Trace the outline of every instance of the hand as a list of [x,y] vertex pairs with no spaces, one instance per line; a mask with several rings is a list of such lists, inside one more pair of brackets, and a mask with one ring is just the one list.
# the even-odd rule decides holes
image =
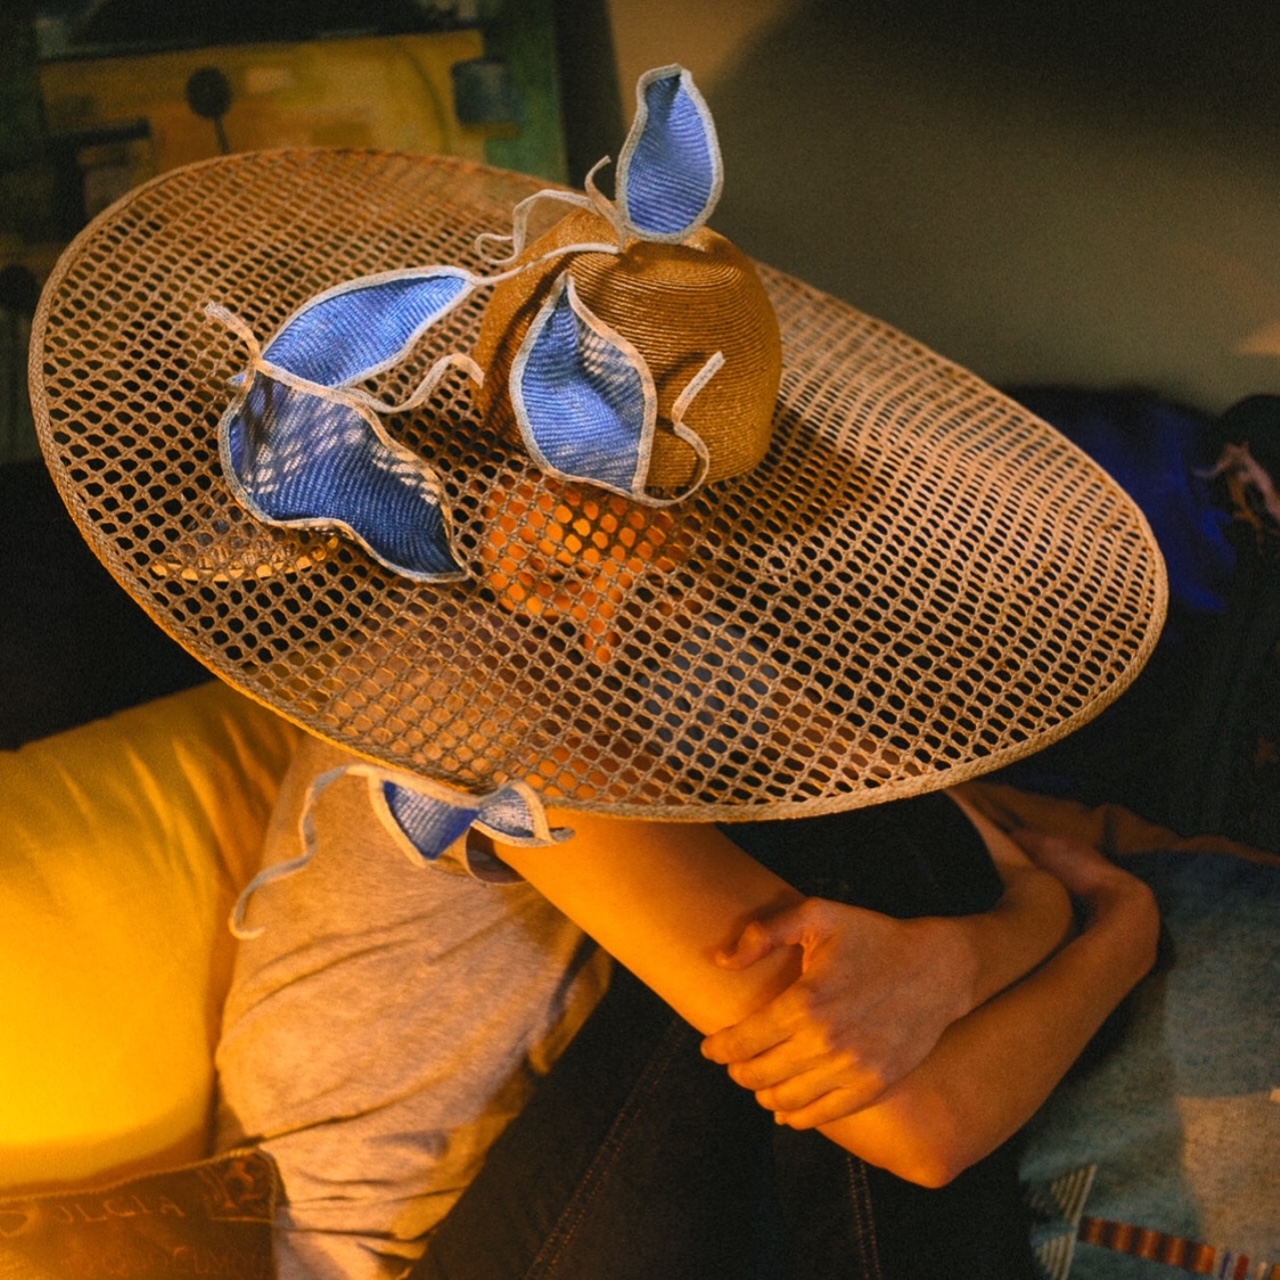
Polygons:
[[1092,846],[1068,836],[1029,829],[1018,829],[1009,833],[1034,863],[1054,876],[1083,909],[1087,926],[1114,918],[1124,923],[1134,941],[1150,940],[1147,949],[1137,948],[1139,958],[1149,952],[1148,970],[1154,962],[1159,930],[1159,914],[1153,893],[1145,883],[1112,862]]
[[972,1008],[974,963],[960,931],[940,917],[901,921],[871,911],[811,897],[795,907],[747,925],[732,950],[716,956],[716,963],[725,969],[745,969],[780,947],[801,947],[802,975],[776,998],[735,1025],[704,1039],[703,1055],[728,1067],[730,1076],[782,1122],[799,1129],[819,1126],[867,1107],[929,1055],[945,1028]]

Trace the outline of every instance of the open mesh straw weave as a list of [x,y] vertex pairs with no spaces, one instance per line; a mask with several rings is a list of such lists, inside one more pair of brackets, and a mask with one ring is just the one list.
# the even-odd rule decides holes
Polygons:
[[[785,363],[771,450],[751,474],[713,485],[654,519],[549,486],[500,429],[480,421],[466,377],[452,374],[427,407],[388,422],[389,433],[437,466],[454,509],[458,547],[474,581],[420,586],[391,573],[338,533],[264,527],[235,504],[221,473],[214,433],[245,354],[202,310],[211,300],[233,309],[263,338],[312,294],[354,276],[404,266],[449,263],[483,270],[472,247],[478,232],[502,232],[532,181],[461,162],[376,153],[320,151],[235,156],[171,173],[131,194],[77,239],[49,281],[32,339],[32,398],[45,456],[75,520],[109,569],[165,629],[224,679],[310,730],[386,764],[476,791],[527,778],[552,802],[631,815],[685,819],[786,817],[833,811],[955,783],[1036,750],[1094,716],[1123,691],[1151,652],[1165,611],[1165,571],[1147,525],[1124,491],[1058,434],[970,375],[890,328],[777,272],[760,269],[780,322]],[[384,399],[403,397],[440,354],[472,349],[486,297],[482,290],[427,335],[414,359],[380,380]],[[530,608],[519,607],[506,584],[531,578]],[[530,540],[531,511],[544,523]]]

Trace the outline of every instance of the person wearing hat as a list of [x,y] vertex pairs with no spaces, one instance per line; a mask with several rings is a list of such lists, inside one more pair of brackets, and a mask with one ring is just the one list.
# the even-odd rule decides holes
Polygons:
[[[33,407],[49,466],[89,543],[147,610],[216,673],[309,730],[273,820],[264,870],[236,914],[243,944],[219,1050],[224,1126],[236,1139],[265,1137],[285,1176],[281,1275],[395,1275],[466,1214],[448,1212],[533,1088],[570,1043],[606,984],[606,965],[585,930],[708,1037],[700,1063],[775,1129],[822,1129],[776,1167],[838,1192],[848,1235],[824,1248],[826,1273],[930,1274],[878,1232],[906,1193],[868,1196],[881,1168],[901,1186],[945,1184],[1010,1138],[1153,957],[1155,914],[1140,886],[1089,852],[1037,844],[1037,854],[1087,906],[1086,927],[1068,942],[1065,897],[1001,834],[941,793],[1061,737],[1120,695],[1155,645],[1167,593],[1158,551],[1128,495],[1049,427],[904,335],[747,258],[704,226],[723,180],[711,118],[686,72],[671,66],[643,76],[614,194],[541,192],[525,179],[457,161],[362,152],[285,152],[224,158],[162,176],[109,209],[70,247],[50,280],[32,333]],[[669,1275],[692,1263],[660,1207],[623,1196],[634,1238],[656,1221]],[[732,1154],[718,1168],[751,1170],[744,1204],[773,1203],[785,1174]],[[568,1259],[556,1274],[634,1274],[653,1254]],[[655,1104],[661,1141],[621,1145],[668,1152],[684,1117]],[[983,1192],[922,1209],[982,1217]],[[667,1181],[680,1194],[704,1154],[695,1148]],[[537,237],[538,214],[563,202],[570,215]],[[509,252],[492,257],[513,208]]]

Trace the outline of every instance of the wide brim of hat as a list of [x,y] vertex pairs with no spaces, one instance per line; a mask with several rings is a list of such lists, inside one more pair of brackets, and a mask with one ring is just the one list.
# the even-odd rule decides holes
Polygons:
[[[1052,429],[975,377],[888,326],[773,270],[759,268],[782,327],[784,371],[771,450],[751,474],[711,486],[670,511],[680,555],[620,576],[607,629],[555,614],[521,616],[484,585],[485,524],[515,491],[525,506],[546,482],[504,435],[479,417],[465,376],[449,376],[426,408],[388,420],[389,434],[435,464],[453,501],[458,548],[476,576],[466,583],[416,584],[383,567],[340,531],[267,527],[238,504],[221,470],[216,433],[245,357],[233,336],[204,316],[210,301],[233,310],[264,339],[311,295],[358,275],[440,262],[484,271],[473,245],[480,232],[507,232],[513,205],[539,187],[533,180],[456,160],[358,151],[289,151],[231,156],[162,175],[103,213],[64,253],[45,291],[32,333],[31,400],[43,451],[72,516],[105,565],[163,628],[222,678],[317,735],[386,765],[479,793],[522,778],[559,806],[680,820],[781,818],[829,812],[953,785],[1038,750],[1097,715],[1128,686],[1155,646],[1168,595],[1161,557],[1140,510],[1104,471]],[[482,290],[422,339],[412,361],[383,380],[389,399],[404,393],[441,354],[471,350],[485,301]]]

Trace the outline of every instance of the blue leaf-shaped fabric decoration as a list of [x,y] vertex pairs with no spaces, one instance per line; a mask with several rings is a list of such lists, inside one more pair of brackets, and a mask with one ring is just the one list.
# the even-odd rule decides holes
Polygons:
[[247,507],[262,520],[285,525],[339,527],[354,535],[375,557],[395,571],[420,580],[452,580],[464,575],[450,548],[449,525],[434,475],[416,456],[391,444],[372,421],[350,404],[286,385],[259,370],[245,392],[225,415],[220,431],[223,462]]
[[549,829],[539,801],[524,787],[508,786],[487,795],[477,797],[454,791],[450,798],[385,778],[381,783],[382,796],[389,813],[404,835],[423,859],[436,860],[476,823],[512,844],[543,845],[565,839],[571,833],[566,829]]
[[334,388],[354,384],[394,364],[422,333],[475,288],[475,278],[461,269],[434,267],[419,271],[396,272],[360,278],[316,296],[290,317],[265,347],[262,355],[268,361],[307,381]]
[[637,85],[637,113],[620,157],[618,173],[618,204],[627,223],[642,238],[666,241],[681,240],[706,221],[719,198],[724,176],[715,128],[710,112],[687,71],[676,66],[646,72]]
[[388,810],[405,836],[424,859],[435,860],[468,831],[480,813],[478,805],[468,802],[452,804],[390,781],[383,781],[381,790]]
[[647,473],[656,417],[656,391],[645,363],[632,345],[592,314],[579,299],[571,278],[565,273],[532,323],[514,362],[511,375],[512,400],[525,443],[538,466],[563,478],[584,480],[631,496],[641,491]]

